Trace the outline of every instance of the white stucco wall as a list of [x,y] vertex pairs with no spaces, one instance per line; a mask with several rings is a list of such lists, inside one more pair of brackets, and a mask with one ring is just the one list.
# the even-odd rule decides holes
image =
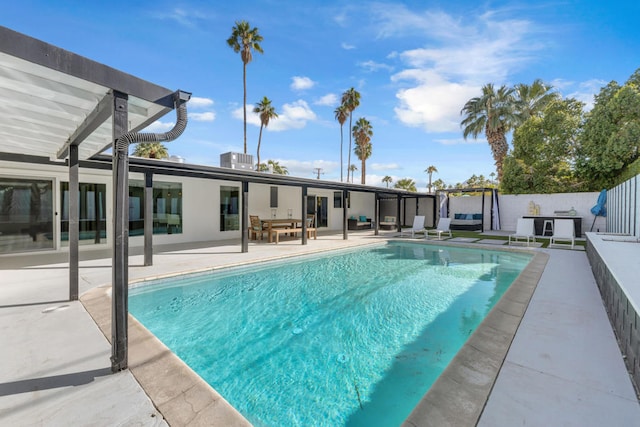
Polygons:
[[[567,211],[572,208],[576,210],[576,215],[582,217],[582,232],[588,232],[594,220],[594,216],[589,210],[596,205],[599,194],[599,192],[586,192],[582,193],[571,193],[512,195],[499,195],[501,226],[502,230],[507,230],[512,231],[516,229],[517,219],[525,215],[529,215],[529,204],[531,201],[540,206],[540,215],[547,216],[553,216],[555,210]],[[602,232],[606,232],[606,218],[602,217],[597,217],[593,230]]]

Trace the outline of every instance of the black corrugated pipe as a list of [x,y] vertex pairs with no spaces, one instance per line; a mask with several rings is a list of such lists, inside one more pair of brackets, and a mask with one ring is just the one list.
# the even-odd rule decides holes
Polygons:
[[186,127],[187,123],[187,115],[186,102],[190,99],[191,94],[186,92],[178,91],[174,95],[174,104],[176,108],[177,118],[175,126],[169,131],[165,133],[147,133],[129,132],[124,134],[118,138],[115,145],[117,151],[128,151],[129,145],[134,143],[163,142],[167,142],[175,140],[182,134]]

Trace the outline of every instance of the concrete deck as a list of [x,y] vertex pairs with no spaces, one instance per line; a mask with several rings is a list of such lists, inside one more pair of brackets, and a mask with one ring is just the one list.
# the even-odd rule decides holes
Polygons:
[[[25,426],[41,425],[52,426],[83,425],[101,426],[124,425],[167,425],[160,411],[167,402],[151,401],[131,369],[114,375],[109,373],[111,348],[106,337],[80,302],[68,302],[68,271],[63,259],[45,263],[45,256],[32,266],[35,257],[0,257],[0,346],[3,350],[0,360],[0,425]],[[584,252],[555,249],[531,249],[547,253],[550,257],[499,373],[478,424],[482,426],[547,425],[585,426],[639,424],[640,407],[601,301]],[[385,233],[377,238],[371,232],[351,233],[347,242],[340,235],[320,235],[303,247],[299,241],[284,241],[279,244],[251,243],[248,254],[241,254],[237,242],[219,242],[214,246],[206,244],[193,248],[181,247],[155,254],[153,267],[142,267],[142,256],[132,251],[129,276],[131,281],[183,272],[200,270],[377,242],[394,233]],[[111,282],[110,257],[81,261],[80,292],[84,300],[99,288]],[[171,421],[171,425],[230,425],[224,420],[198,416]],[[210,406],[193,395],[188,403],[205,416]],[[152,372],[156,377],[169,376],[171,372]]]

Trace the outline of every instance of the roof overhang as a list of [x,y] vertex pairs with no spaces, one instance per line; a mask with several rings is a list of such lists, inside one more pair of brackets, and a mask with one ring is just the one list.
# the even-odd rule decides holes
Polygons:
[[173,91],[164,88],[78,55],[0,26],[0,122],[0,152],[48,157],[53,160],[67,158],[69,145],[77,145],[80,160],[87,159],[111,147],[113,139],[112,123],[113,93],[118,92],[128,95],[128,110],[129,130],[136,131],[143,129],[174,108]]

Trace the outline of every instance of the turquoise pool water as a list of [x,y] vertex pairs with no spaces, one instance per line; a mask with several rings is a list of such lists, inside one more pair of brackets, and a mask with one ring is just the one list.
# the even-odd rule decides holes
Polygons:
[[370,248],[262,264],[251,267],[168,279],[131,289],[129,303],[130,312],[256,426],[394,426],[402,422],[531,258],[528,254],[425,245],[416,243],[393,242]]

